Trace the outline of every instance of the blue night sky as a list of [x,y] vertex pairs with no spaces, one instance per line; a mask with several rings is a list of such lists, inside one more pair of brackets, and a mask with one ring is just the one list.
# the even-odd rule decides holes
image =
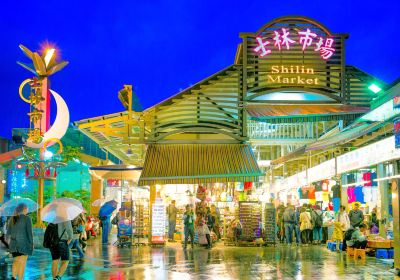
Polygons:
[[400,77],[399,38],[398,34],[400,5],[398,1],[303,0],[271,1],[213,1],[209,0],[196,1],[50,1],[16,1],[3,1],[0,11],[1,60],[0,69],[0,88],[2,100],[2,112],[0,136],[11,137],[11,127],[28,127],[28,105],[18,98],[18,85],[31,74],[16,64],[16,60],[29,61],[18,48],[20,42],[32,50],[38,50],[42,41],[54,42],[60,48],[62,58],[71,62],[66,68],[52,76],[52,88],[63,96],[70,108],[72,121],[118,112],[124,110],[117,97],[117,92],[125,84],[134,84],[144,109],[166,98],[233,63],[236,47],[240,43],[239,32],[254,32],[267,22],[277,17],[291,15],[301,15],[311,17],[325,25],[334,33],[347,33],[351,36],[347,41],[347,62],[389,83]]

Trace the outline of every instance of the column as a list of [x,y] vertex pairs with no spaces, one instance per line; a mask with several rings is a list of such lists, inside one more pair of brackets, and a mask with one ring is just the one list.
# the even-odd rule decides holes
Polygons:
[[156,185],[151,185],[150,187],[150,191],[149,208],[150,213],[149,220],[149,242],[151,245],[152,235],[152,207],[155,202],[156,198]]
[[100,208],[99,206],[92,206],[92,203],[96,200],[102,198],[103,188],[102,184],[102,180],[97,178],[92,175],[91,178],[91,183],[90,202],[90,206],[91,204],[90,211],[91,215],[96,214],[99,212]]
[[[389,192],[388,185],[389,181],[385,180],[383,181],[379,181],[378,186],[379,184],[380,201],[380,205],[377,206],[380,208],[379,214],[380,212],[380,218],[378,214],[379,223],[379,232],[382,237],[386,238],[386,232],[385,228],[387,221],[389,217],[389,199],[388,190]],[[382,178],[386,177],[386,173],[383,164],[378,164],[377,167],[377,178]]]
[[394,245],[394,268],[398,270],[400,270],[400,224],[399,226],[400,220],[399,205],[400,191],[399,184],[398,186],[399,180],[397,179],[392,179],[391,182],[392,197],[393,215],[393,223]]

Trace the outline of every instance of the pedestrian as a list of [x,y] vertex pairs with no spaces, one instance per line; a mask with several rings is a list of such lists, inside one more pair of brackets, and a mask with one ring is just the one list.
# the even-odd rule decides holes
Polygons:
[[350,223],[349,217],[346,211],[346,207],[342,205],[340,207],[339,213],[337,214],[336,221],[340,222],[343,226],[343,232],[347,231],[350,227],[351,226]]
[[300,208],[298,207],[295,212],[295,232],[296,242],[297,246],[299,246],[301,242],[301,238],[300,223]]
[[277,208],[277,212],[276,210],[277,216],[276,218],[278,230],[278,237],[280,242],[283,243],[284,237],[285,236],[284,231],[283,214],[285,210],[285,208],[284,203],[281,203]]
[[214,226],[212,230],[213,230],[217,237],[217,241],[218,240],[221,238],[220,229],[221,218],[220,217],[220,212],[218,208],[213,204],[211,206],[211,215],[213,218],[214,222]]
[[12,279],[17,279],[21,280],[24,279],[25,269],[28,256],[32,255],[33,251],[33,237],[32,222],[31,218],[27,216],[28,210],[27,205],[22,203],[17,206],[15,210],[15,215],[9,221],[8,226],[8,230],[7,234],[10,239],[9,250],[13,257],[12,274]]
[[[53,280],[60,280],[64,274],[67,268],[69,263],[70,253],[69,245],[74,237],[72,225],[71,221],[66,221],[55,225],[50,223],[48,226],[56,226],[56,231],[58,238],[58,242],[50,247],[50,251],[52,258],[52,272]],[[46,238],[46,232],[45,235]]]
[[302,242],[304,245],[308,245],[310,242],[310,237],[312,234],[312,228],[311,216],[309,212],[308,212],[306,208],[302,208],[300,216],[300,227]]
[[75,248],[78,252],[79,256],[81,259],[84,258],[84,253],[81,247],[80,241],[80,237],[83,230],[83,220],[81,215],[79,215],[72,221],[73,237],[72,241],[69,244],[69,249]]
[[184,233],[185,237],[184,244],[184,250],[186,250],[189,237],[190,237],[191,245],[192,250],[194,246],[194,225],[195,219],[194,215],[193,210],[190,205],[186,205],[186,210],[183,216],[184,226]]
[[6,240],[5,238],[6,236],[6,218],[2,216],[0,216],[0,240],[7,250],[8,248],[9,250],[9,245]]
[[360,208],[360,203],[356,202],[355,204],[354,202],[353,208],[349,213],[349,217],[351,226],[354,228],[355,228],[362,224],[364,220],[364,216],[362,211],[358,208]]
[[285,236],[287,244],[290,245],[292,244],[293,234],[295,223],[295,213],[292,206],[289,204],[287,204],[287,206],[283,214],[283,220],[285,231]]
[[169,229],[168,234],[169,242],[175,242],[174,239],[174,235],[176,226],[176,222],[177,214],[178,210],[176,206],[175,207],[176,201],[174,200],[172,200],[170,204],[167,208],[168,222]]
[[206,207],[206,213],[205,218],[207,225],[210,230],[213,230],[214,229],[215,221],[216,223],[215,219],[215,218],[216,217],[212,216],[210,207]]
[[323,213],[322,213],[320,205],[316,205],[316,209],[313,209],[311,213],[312,218],[313,230],[313,243],[316,244],[321,244],[322,239],[322,235],[323,217]]
[[357,226],[353,232],[349,241],[347,241],[347,245],[350,247],[360,249],[365,249],[367,245],[368,242],[365,234],[366,232],[367,227],[366,225],[362,223],[358,228]]
[[336,242],[336,251],[339,251],[340,247],[340,243],[343,242],[344,237],[343,228],[343,224],[339,222],[334,222],[334,230],[332,236],[332,240]]
[[329,207],[326,207],[324,212],[323,213],[323,217],[322,236],[322,243],[326,243],[329,238],[329,226],[330,228],[333,224],[334,220],[334,213],[331,211],[330,211]]
[[103,245],[107,245],[108,243],[108,239],[110,231],[111,225],[111,221],[110,223],[111,217],[111,215],[107,215],[109,216],[101,216],[100,218],[102,229],[102,243]]
[[205,248],[210,249],[212,246],[211,240],[210,231],[208,227],[202,214],[200,214],[196,219],[196,229],[198,236],[198,241],[200,245],[207,244]]

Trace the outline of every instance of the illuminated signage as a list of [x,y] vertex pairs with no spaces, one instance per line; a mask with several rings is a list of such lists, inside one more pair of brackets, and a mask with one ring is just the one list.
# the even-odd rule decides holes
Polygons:
[[341,174],[349,171],[378,164],[379,163],[400,158],[400,150],[395,148],[395,137],[393,136],[369,145],[347,153],[337,157],[337,174]]
[[[257,46],[254,50],[260,57],[266,57],[274,51],[271,48],[273,43],[273,46],[280,51],[283,49],[289,50],[291,47],[291,45],[298,43],[301,47],[303,52],[309,48],[313,48],[314,52],[319,52],[320,56],[325,60],[326,60],[333,56],[335,52],[335,48],[333,46],[334,42],[334,38],[327,38],[319,37],[308,28],[305,30],[298,31],[296,35],[291,36],[290,32],[284,28],[281,28],[281,32],[277,31],[274,31],[274,36],[270,42],[267,38],[257,37],[256,36]],[[297,36],[298,41],[294,40],[294,36]]]
[[400,148],[400,118],[397,118],[393,121],[394,127],[395,144],[395,148],[398,149]]
[[280,65],[272,65],[271,68],[270,74],[267,75],[267,83],[276,84],[289,84],[294,85],[292,84],[299,85],[318,85],[320,80],[316,77],[313,77],[315,73],[313,68],[306,67],[303,65],[286,65],[288,66]]

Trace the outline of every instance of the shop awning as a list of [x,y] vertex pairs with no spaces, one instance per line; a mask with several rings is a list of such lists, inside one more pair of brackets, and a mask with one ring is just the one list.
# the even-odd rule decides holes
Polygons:
[[348,119],[354,119],[364,113],[369,111],[369,107],[361,107],[348,105],[334,104],[301,104],[293,105],[271,104],[266,105],[256,104],[251,104],[246,106],[246,110],[249,114],[251,119],[266,121],[273,123],[281,123],[293,121],[324,121]]
[[384,124],[380,122],[376,122],[371,124],[367,123],[362,123],[356,126],[340,132],[340,133],[331,137],[321,140],[315,142],[307,145],[305,152],[310,151],[323,149],[338,145],[344,144],[350,141],[372,132],[380,128]]
[[245,144],[153,144],[148,147],[142,173],[139,182],[140,186],[160,184],[195,184],[225,182],[237,182],[258,181],[258,177],[263,175],[260,170],[250,146]]

